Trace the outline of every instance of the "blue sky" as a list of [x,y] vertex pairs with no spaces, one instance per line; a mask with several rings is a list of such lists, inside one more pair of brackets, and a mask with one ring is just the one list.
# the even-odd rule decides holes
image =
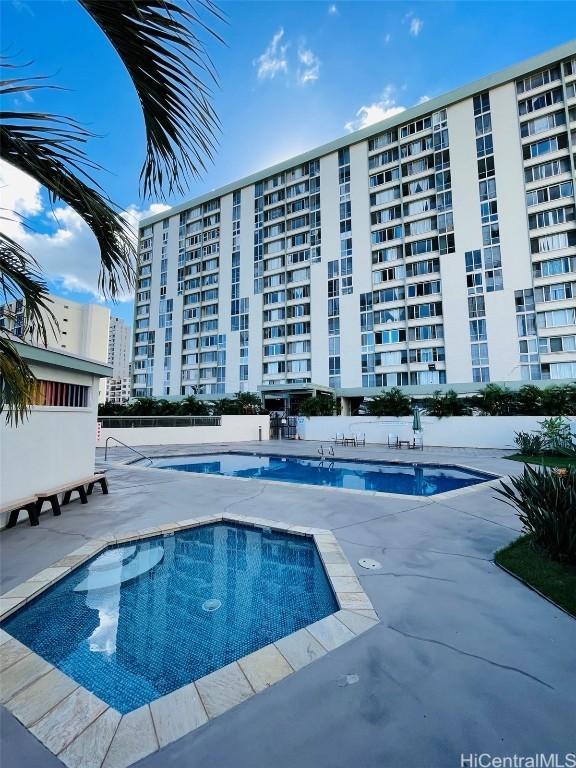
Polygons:
[[[216,25],[227,45],[208,44],[219,74],[220,85],[214,102],[223,127],[217,156],[202,180],[190,183],[188,198],[332,139],[401,107],[406,107],[567,41],[576,26],[576,4],[569,2],[327,2],[228,2],[220,4],[229,22]],[[31,70],[52,76],[53,82],[68,89],[36,93],[32,108],[72,115],[101,136],[88,147],[91,156],[109,170],[100,178],[111,197],[122,207],[138,212],[157,202],[139,199],[138,178],[144,154],[144,132],[137,101],[123,67],[94,23],[75,0],[0,0],[3,50],[34,61]],[[4,168],[2,196],[32,222],[37,234],[27,242],[48,273],[51,290],[79,301],[94,300],[97,253],[90,235],[70,212],[60,208],[55,221],[40,190]],[[128,299],[115,306],[112,311],[131,320],[131,303]],[[178,197],[163,202],[181,202]]]

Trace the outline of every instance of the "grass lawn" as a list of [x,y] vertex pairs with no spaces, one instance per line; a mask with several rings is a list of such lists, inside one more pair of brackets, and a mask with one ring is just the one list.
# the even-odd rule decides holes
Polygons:
[[495,561],[522,579],[570,613],[576,617],[576,566],[560,563],[549,558],[533,546],[530,536],[522,536],[504,549],[498,551],[495,556]]
[[510,460],[536,465],[540,465],[556,467],[576,467],[576,459],[574,458],[563,456],[526,456],[518,454],[515,454],[505,457]]

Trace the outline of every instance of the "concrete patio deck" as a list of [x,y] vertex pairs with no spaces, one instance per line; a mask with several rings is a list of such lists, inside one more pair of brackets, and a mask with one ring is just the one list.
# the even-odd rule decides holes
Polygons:
[[[501,756],[576,752],[576,689],[573,670],[576,659],[576,622],[495,566],[493,552],[516,537],[520,528],[513,510],[494,498],[494,489],[480,485],[449,499],[380,497],[376,494],[352,494],[325,488],[189,474],[115,464],[129,457],[130,452],[115,448],[109,458],[110,496],[93,495],[88,506],[72,503],[58,519],[45,513],[37,529],[24,524],[0,534],[0,592],[4,593],[93,538],[207,514],[237,513],[281,520],[288,523],[332,529],[382,620],[374,628],[261,693],[138,763],[141,767],[208,765],[220,768],[341,768],[357,765],[366,768],[458,768],[461,754],[487,753]],[[361,448],[337,448],[338,457],[461,464],[500,474],[519,472],[522,466],[505,460],[501,451],[430,449],[421,452],[391,450],[371,445]],[[63,765],[6,711],[2,709],[0,760],[1,768],[59,766]],[[299,442],[256,443],[140,449],[147,455],[189,454],[233,450],[317,456],[318,444]],[[360,557],[377,558],[383,565],[380,571],[365,571],[356,564]]]

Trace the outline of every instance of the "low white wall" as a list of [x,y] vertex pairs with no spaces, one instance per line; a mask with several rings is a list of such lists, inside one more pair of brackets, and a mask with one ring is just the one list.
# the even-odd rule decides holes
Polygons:
[[[422,416],[424,446],[486,448],[515,449],[514,438],[515,432],[539,430],[539,424],[546,416],[468,416],[439,418],[426,416]],[[356,433],[365,433],[367,443],[375,443],[386,444],[390,433],[397,435],[402,439],[412,439],[412,417],[355,417],[335,416],[325,417],[298,418],[298,434],[301,439],[307,440],[330,441],[338,433],[349,435]],[[572,430],[576,435],[576,420],[572,420]]]
[[[107,437],[115,437],[130,446],[189,444],[254,441],[259,439],[259,426],[262,431],[262,440],[269,440],[269,415],[255,416],[239,416],[221,416],[221,426],[158,427],[112,428],[102,429],[98,446],[104,448]],[[111,442],[109,447],[113,447],[115,443]]]
[[17,427],[6,426],[2,415],[0,425],[1,460],[0,465],[0,504],[4,504],[87,476],[94,473],[94,454],[96,431],[96,413],[90,409],[34,408],[28,419]]

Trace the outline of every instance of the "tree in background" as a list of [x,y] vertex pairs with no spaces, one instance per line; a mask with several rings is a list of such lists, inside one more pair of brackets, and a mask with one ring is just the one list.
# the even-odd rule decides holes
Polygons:
[[308,418],[314,416],[330,416],[334,415],[336,406],[335,398],[331,395],[325,394],[321,394],[315,397],[310,397],[301,401],[299,405],[299,413],[300,415]]
[[238,392],[234,398],[223,398],[214,402],[212,408],[213,415],[260,415],[268,412],[263,408],[260,396],[256,393]]
[[[222,18],[218,8],[209,0],[77,0],[105,35],[123,63],[133,83],[141,105],[146,135],[146,155],[139,180],[143,197],[161,197],[186,190],[187,179],[199,177],[213,155],[219,123],[212,105],[211,85],[216,83],[215,70],[197,31],[201,31],[219,39],[209,23]],[[78,213],[94,233],[100,247],[101,267],[99,286],[102,294],[114,299],[121,289],[133,287],[136,255],[134,234],[120,212],[93,177],[102,169],[85,154],[84,146],[94,136],[71,117],[13,109],[10,105],[0,113],[0,157],[41,184],[48,192],[51,202],[61,200]],[[32,334],[45,346],[47,337],[44,315],[52,322],[47,287],[34,256],[8,236],[0,232],[0,304],[23,298],[25,309],[25,335]],[[0,411],[7,410],[7,420],[17,423],[27,414],[36,380],[7,333],[0,330]],[[0,84],[0,97],[6,98],[47,88],[42,77],[15,76],[15,65],[4,56],[0,61],[5,73]]]
[[486,385],[472,400],[474,406],[486,415],[491,415],[495,416],[506,415],[510,413],[514,397],[513,391],[506,387],[491,383]]
[[411,398],[403,393],[399,387],[394,387],[389,390],[385,390],[370,401],[365,404],[369,415],[374,416],[404,416],[412,414]]
[[210,409],[207,403],[197,399],[194,395],[190,395],[179,402],[178,415],[184,416],[206,416],[210,415]]
[[448,390],[443,393],[438,390],[433,393],[431,398],[424,401],[425,409],[428,415],[440,418],[452,416],[470,415],[471,411],[466,398],[460,397],[455,390]]

